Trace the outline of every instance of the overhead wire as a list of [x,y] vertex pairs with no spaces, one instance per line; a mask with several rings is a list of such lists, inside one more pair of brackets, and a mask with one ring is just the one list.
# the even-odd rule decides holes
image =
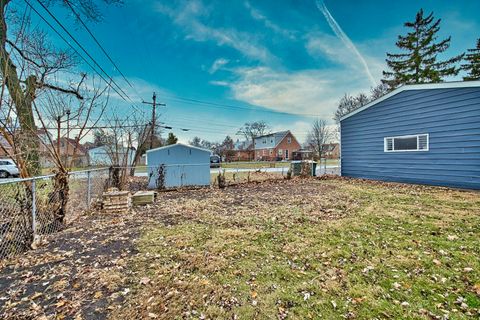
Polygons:
[[65,1],[68,6],[85,29],[102,51],[115,68],[120,74],[125,81],[136,93],[139,98],[140,98],[140,96],[137,90],[127,78],[121,70],[102,45],[98,40],[90,29],[86,24],[81,18],[81,17],[75,10],[69,1]]
[[315,117],[318,117],[318,114],[302,113],[296,113],[292,112],[280,111],[268,109],[258,109],[258,107],[254,108],[245,106],[239,106],[219,103],[206,101],[197,99],[177,97],[175,96],[165,96],[164,99],[169,100],[178,101],[186,103],[201,104],[206,105],[212,107],[223,109],[236,109],[249,111],[260,112],[280,114],[291,116]]
[[[91,55],[53,14],[51,12],[40,0],[36,0],[42,7],[54,20],[64,31],[80,48],[103,73],[103,75],[81,54],[79,52],[48,20],[31,4],[29,0],[25,0],[28,6],[50,27],[71,49],[92,69],[95,73],[99,75],[112,90],[120,97],[125,101],[131,103],[135,110],[143,113],[140,108],[138,108],[132,100],[118,84],[113,79],[98,63]],[[109,80],[105,79],[104,74]],[[113,83],[115,87],[111,85]]]
[[[131,102],[133,107],[144,114],[145,114],[144,110],[140,111],[133,101],[128,95],[97,62],[91,55],[76,39],[50,11],[40,0],[36,0],[67,34],[82,50],[105,75],[106,77],[110,79],[110,83],[106,80],[100,72],[82,55],[59,33],[57,29],[44,18],[31,4],[28,0],[25,0],[31,9],[65,42],[86,62],[89,67],[97,73],[121,98],[127,102],[127,98]],[[280,111],[265,109],[258,109],[258,107],[251,107],[225,104],[190,98],[185,98],[174,96],[166,96],[165,98],[169,100],[193,104],[201,104],[210,107],[226,109],[233,109],[279,114],[291,116],[316,117],[319,115],[304,113],[297,113]],[[125,81],[136,93],[140,97],[136,89],[126,77],[108,53],[81,18],[79,14],[74,9],[71,4],[67,2],[68,5],[77,18],[78,20],[90,35]],[[211,125],[218,127],[232,128],[232,126],[227,124],[221,124],[217,122],[210,122]],[[111,84],[112,82],[122,93],[121,95]],[[211,128],[202,128],[199,130],[208,130]],[[212,130],[215,134],[217,131]],[[186,130],[181,128],[179,129]]]

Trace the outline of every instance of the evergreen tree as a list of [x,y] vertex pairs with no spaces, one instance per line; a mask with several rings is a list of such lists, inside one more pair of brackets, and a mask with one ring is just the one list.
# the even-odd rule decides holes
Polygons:
[[464,82],[465,81],[480,80],[480,37],[477,41],[477,43],[476,48],[472,49],[468,49],[466,54],[465,59],[467,63],[463,65],[462,64],[462,69],[466,71],[467,71],[467,76],[463,77]]
[[404,26],[413,30],[404,36],[399,36],[395,45],[405,53],[392,54],[388,52],[386,61],[390,71],[383,71],[384,79],[381,81],[393,88],[403,84],[434,83],[442,82],[446,76],[456,76],[461,69],[455,65],[463,58],[463,54],[443,61],[437,60],[437,55],[446,51],[450,47],[451,36],[436,43],[437,34],[440,29],[440,19],[435,21],[432,13],[425,17],[422,9],[416,15],[415,22],[406,22]]
[[189,144],[193,146],[200,147],[201,147],[201,145],[202,139],[200,137],[196,136],[190,141],[189,140]]
[[165,144],[168,145],[176,144],[178,140],[178,139],[171,131],[168,135],[168,137]]

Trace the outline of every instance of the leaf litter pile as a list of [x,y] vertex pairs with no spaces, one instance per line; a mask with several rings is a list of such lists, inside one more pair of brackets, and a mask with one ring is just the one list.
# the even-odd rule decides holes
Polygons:
[[196,319],[249,319],[388,318],[465,319],[480,316],[480,195],[476,192],[341,179],[294,179],[232,186],[223,190],[215,189],[188,190],[160,193],[155,205],[137,208],[128,216],[93,213],[63,232],[52,235],[47,245],[3,263],[0,273],[0,318],[155,319],[191,318]]

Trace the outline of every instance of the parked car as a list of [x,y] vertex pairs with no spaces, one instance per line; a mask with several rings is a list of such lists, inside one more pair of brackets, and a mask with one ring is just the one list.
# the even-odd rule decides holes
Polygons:
[[13,160],[9,159],[0,159],[0,178],[16,177],[19,175],[19,171],[16,165]]
[[216,155],[212,155],[211,157],[210,155],[210,167],[213,168],[219,168],[221,164],[221,160],[220,156]]

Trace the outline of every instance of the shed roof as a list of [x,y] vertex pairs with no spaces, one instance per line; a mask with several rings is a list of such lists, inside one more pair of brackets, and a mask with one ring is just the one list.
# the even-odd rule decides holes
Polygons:
[[480,81],[458,81],[454,82],[448,82],[436,83],[422,84],[404,85],[377,99],[343,116],[340,120],[340,122],[356,114],[389,98],[399,93],[404,91],[417,90],[442,89],[457,88],[480,87]]
[[206,149],[190,145],[182,143],[178,143],[170,145],[169,145],[152,149],[146,151],[146,153],[152,152],[154,151],[165,150],[174,147],[182,146],[185,147],[195,149],[206,152],[211,153],[211,150]]

